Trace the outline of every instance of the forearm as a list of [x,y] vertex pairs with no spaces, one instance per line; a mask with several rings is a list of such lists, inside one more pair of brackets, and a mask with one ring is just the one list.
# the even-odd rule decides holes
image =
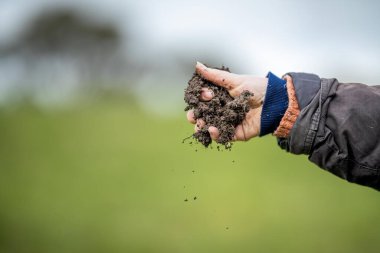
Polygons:
[[[300,73],[289,73],[292,77],[297,101],[299,108],[299,116],[294,109],[287,126],[281,123],[275,134],[279,137],[279,146],[294,154],[309,154],[309,159],[320,167],[332,173],[349,181],[379,189],[380,145],[380,131],[378,131],[380,124],[380,88],[357,84],[340,84],[336,79],[319,79],[316,75]],[[285,113],[282,123],[289,116]],[[290,86],[288,81],[288,94],[292,97],[289,91]],[[292,106],[290,102],[287,113]],[[293,104],[293,108],[297,109],[297,105]]]

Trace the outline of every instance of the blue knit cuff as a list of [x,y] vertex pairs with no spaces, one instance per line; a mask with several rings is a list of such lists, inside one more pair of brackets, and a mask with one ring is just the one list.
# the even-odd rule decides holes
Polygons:
[[284,114],[288,107],[288,98],[286,85],[286,81],[274,75],[273,73],[269,72],[267,76],[268,80],[268,84],[264,101],[261,117],[261,127],[259,136],[263,136],[270,133],[274,132],[278,126]]

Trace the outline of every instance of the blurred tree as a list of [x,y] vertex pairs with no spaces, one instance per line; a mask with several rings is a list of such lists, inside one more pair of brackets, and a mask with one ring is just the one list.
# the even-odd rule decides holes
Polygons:
[[33,58],[49,55],[55,58],[61,58],[70,64],[76,60],[77,73],[79,73],[81,82],[90,82],[101,79],[105,72],[110,70],[117,57],[118,50],[121,37],[118,30],[112,24],[102,24],[89,20],[85,20],[82,15],[78,14],[72,10],[59,10],[51,12],[42,13],[32,22],[30,27],[20,39],[18,47],[25,50]]
[[34,18],[15,42],[2,50],[2,58],[17,59],[17,72],[19,77],[15,82],[19,88],[26,87],[26,89],[18,89],[18,93],[24,92],[35,97],[39,97],[52,102],[77,91],[79,87],[93,88],[104,84],[117,83],[125,77],[126,62],[125,58],[121,53],[120,45],[125,36],[122,36],[115,25],[103,22],[96,17],[88,18],[90,15],[82,15],[78,12],[70,9],[62,9],[52,10],[47,9],[39,14]]
[[64,9],[66,10],[47,11],[41,13],[34,18],[16,43],[10,48],[12,52],[19,51],[27,51],[33,54],[60,54],[64,53],[71,54],[75,56],[80,55],[88,55],[92,53],[101,51],[109,53],[119,46],[120,35],[117,29],[112,24],[99,24],[89,20],[85,20],[81,15],[72,10]]

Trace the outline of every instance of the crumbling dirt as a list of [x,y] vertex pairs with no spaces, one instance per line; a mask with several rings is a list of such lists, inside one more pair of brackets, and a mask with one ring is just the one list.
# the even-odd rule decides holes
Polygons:
[[[226,89],[216,85],[204,79],[195,72],[188,83],[188,86],[185,90],[185,94],[184,99],[187,104],[185,111],[192,109],[194,110],[195,119],[203,119],[206,125],[197,132],[193,134],[194,138],[206,147],[208,147],[212,142],[208,129],[211,125],[219,129],[219,136],[217,143],[224,145],[227,149],[231,149],[231,142],[233,138],[236,126],[241,124],[250,108],[249,103],[249,98],[255,94],[248,91],[243,91],[240,96],[235,98],[231,97]],[[214,96],[212,100],[205,102],[200,100],[200,95],[203,88],[208,88],[213,92]],[[230,72],[228,68],[223,67],[219,69]]]

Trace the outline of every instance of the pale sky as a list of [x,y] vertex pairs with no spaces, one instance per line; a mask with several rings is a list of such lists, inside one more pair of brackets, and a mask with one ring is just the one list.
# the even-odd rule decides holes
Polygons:
[[[207,49],[218,53],[216,60],[229,66],[239,72],[261,75],[265,75],[270,70],[279,75],[289,71],[297,71],[314,72],[323,77],[336,77],[344,82],[354,81],[375,84],[380,84],[380,14],[380,1],[367,0],[363,1],[332,1],[272,0],[260,1],[238,0],[233,1],[199,0],[184,1],[166,0],[157,1],[141,0],[137,1],[121,0],[67,0],[63,1],[45,0],[1,0],[0,5],[0,43],[11,40],[24,26],[31,16],[43,8],[61,6],[73,6],[85,9],[90,16],[115,22],[124,31],[128,31],[131,41],[129,48],[143,61],[149,61],[153,57],[162,59],[164,64],[171,64],[171,52],[186,51],[191,52],[190,61],[201,59]],[[171,83],[171,73],[167,72],[163,78]],[[147,74],[146,81],[155,78],[153,73]],[[173,77],[175,82],[184,81]]]

